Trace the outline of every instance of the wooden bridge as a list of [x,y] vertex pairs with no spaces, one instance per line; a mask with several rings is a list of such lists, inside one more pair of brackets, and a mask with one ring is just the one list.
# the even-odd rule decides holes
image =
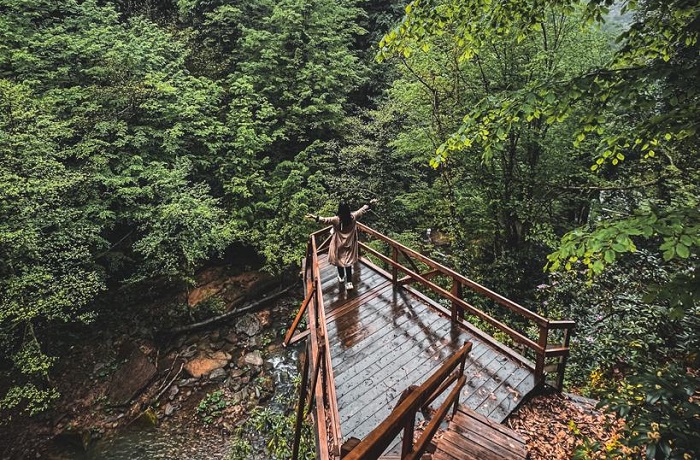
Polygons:
[[[362,257],[354,271],[355,289],[347,292],[323,254],[328,250],[330,227],[311,234],[303,267],[306,296],[285,339],[285,345],[306,339],[307,346],[297,418],[294,455],[297,460],[301,422],[309,410],[314,420],[318,459],[414,459],[427,458],[452,460],[526,458],[525,445],[518,435],[500,424],[526,396],[546,382],[561,389],[573,321],[552,321],[505,298],[446,267],[360,223]],[[305,317],[306,329],[297,330]]]

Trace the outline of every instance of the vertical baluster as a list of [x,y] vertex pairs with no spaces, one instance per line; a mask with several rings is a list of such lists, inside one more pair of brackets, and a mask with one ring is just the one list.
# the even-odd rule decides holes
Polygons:
[[[457,322],[458,319],[462,319],[464,312],[462,308],[458,303],[453,300],[451,309],[452,317],[452,322]],[[453,277],[453,281],[451,290],[451,294],[457,298],[462,299],[462,286],[459,280]]]
[[296,415],[295,431],[293,445],[292,460],[298,460],[298,458],[304,414],[304,410],[308,379],[310,351],[310,345],[307,341],[306,355],[301,356],[303,363],[302,362],[301,384]]
[[536,362],[535,369],[535,375],[536,383],[538,384],[542,382],[544,375],[544,368],[545,356],[548,340],[548,325],[539,325],[539,333],[538,344],[542,350],[537,352]]
[[[563,388],[563,382],[565,369],[568,358],[568,353],[560,357],[560,361],[558,367],[558,372],[556,385],[558,390],[561,391]],[[570,344],[570,335],[571,329],[567,326],[563,331],[564,336],[563,345],[565,347],[568,349]]]

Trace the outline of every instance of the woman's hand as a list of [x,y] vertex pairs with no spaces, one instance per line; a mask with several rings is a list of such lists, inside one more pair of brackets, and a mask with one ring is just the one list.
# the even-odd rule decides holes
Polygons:
[[372,198],[374,199],[369,200],[369,204],[372,204],[373,205],[378,203],[380,201],[376,198]]
[[306,213],[305,218],[313,220],[317,220],[318,219],[316,215]]

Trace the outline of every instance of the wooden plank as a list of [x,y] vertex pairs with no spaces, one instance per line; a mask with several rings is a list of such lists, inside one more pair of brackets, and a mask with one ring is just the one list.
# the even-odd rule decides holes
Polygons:
[[473,456],[481,460],[508,460],[522,458],[526,458],[516,456],[507,451],[498,448],[499,446],[476,436],[469,432],[465,433],[458,433],[450,429],[447,429],[438,443],[441,449],[447,450],[446,447],[450,446],[454,448],[452,452],[461,451]]
[[469,441],[479,445],[491,451],[502,458],[523,458],[527,455],[527,450],[523,442],[512,437],[505,435],[486,424],[480,422],[475,419],[467,417],[455,417],[447,428]]
[[[434,353],[428,352],[427,344],[434,342],[432,337],[421,337],[422,342],[416,345],[415,341],[416,337],[409,339],[401,335],[394,339],[402,342],[394,342],[388,347],[392,352],[379,355],[371,355],[345,370],[351,378],[343,380],[343,388],[346,392],[339,399],[345,413],[352,407],[352,403],[359,404],[354,393],[360,393],[364,398],[382,394],[386,388],[391,388],[394,384],[403,380],[409,374],[415,371],[423,363],[429,363],[428,369],[439,367],[439,363],[434,358]],[[410,384],[405,384],[398,392],[402,391]],[[377,383],[368,384],[368,378]],[[409,368],[408,372],[399,372],[405,368]],[[346,404],[349,400],[351,404],[350,408]],[[366,386],[371,386],[371,390],[367,390]]]
[[514,364],[502,355],[496,355],[495,358],[476,375],[472,375],[468,385],[472,390],[469,395],[462,402],[465,406],[477,408],[485,399],[491,397],[491,393],[498,385],[502,381],[513,372],[515,368]]
[[425,378],[436,370],[435,363],[427,361],[428,366],[424,366],[420,373],[414,372],[408,378],[404,378],[400,375],[397,379],[374,385],[370,382],[364,389],[365,393],[357,397],[357,403],[345,408],[344,414],[347,418],[343,422],[348,433],[353,433],[358,437],[363,437],[376,428],[391,411],[390,408],[396,404],[401,391],[410,385],[421,384]]
[[[388,290],[390,292],[392,286],[387,286],[380,290],[374,291],[364,299],[364,303],[360,305],[356,303],[336,310],[337,314],[328,320],[328,329],[331,336],[331,342],[336,344],[340,343],[340,335],[349,327],[353,327],[360,323],[364,323],[370,325],[374,325],[373,317],[380,316],[391,319],[392,311],[387,311],[387,305],[385,299]],[[383,321],[388,324],[391,321]]]
[[[364,323],[373,324],[379,328],[379,324],[388,324],[394,329],[399,330],[403,330],[410,326],[406,324],[423,314],[427,308],[423,305],[406,305],[399,308],[391,308],[395,311],[386,311],[388,305],[380,303],[383,298],[375,298],[362,307],[362,311],[347,312],[345,316],[334,323],[329,324],[329,333],[335,334],[331,342],[336,344],[340,343],[344,325],[349,323],[350,327],[354,323]],[[356,354],[366,347],[368,341],[364,340],[355,344],[349,349],[341,351],[348,353]],[[338,355],[343,354],[339,351]]]
[[470,418],[490,427],[495,431],[500,433],[505,436],[512,437],[522,443],[524,443],[519,434],[507,427],[488,418],[483,415],[461,405],[458,409],[458,411],[453,420],[460,424],[459,420],[463,418],[467,421],[463,423],[469,423]]
[[[445,436],[448,432],[446,431],[438,441],[436,452],[443,452],[459,460],[490,460],[481,453],[475,453],[468,445],[466,449],[460,446],[455,446],[453,443],[446,441]],[[497,459],[501,460],[505,459]]]
[[440,384],[459,364],[471,348],[471,344],[466,344],[454,355],[441,365],[439,371],[430,376],[419,388],[409,394],[392,413],[392,415],[386,419],[375,429],[347,456],[347,460],[360,460],[370,458],[378,458],[398,434],[403,426],[406,418],[414,416],[416,410],[424,404],[426,398],[433,393]]
[[384,280],[382,283],[378,284],[370,290],[368,290],[361,295],[349,299],[345,299],[341,302],[336,303],[333,310],[327,315],[327,319],[329,322],[359,308],[366,303],[374,298],[383,294],[392,287],[390,282]]
[[[435,371],[448,356],[443,357],[444,352],[450,349],[454,344],[445,344],[440,340],[440,347],[434,349],[432,353],[419,359],[408,372],[404,373],[392,366],[389,371],[391,376],[383,381],[383,385],[375,385],[365,390],[364,397],[380,402],[372,406],[362,406],[363,412],[356,411],[351,421],[345,421],[348,433],[353,432],[355,436],[360,438],[380,424],[384,417],[391,411],[387,408],[395,405],[401,391],[410,385],[422,384],[423,380],[434,373]],[[354,407],[360,406],[360,402],[355,402]],[[344,412],[351,411],[351,408],[344,408]],[[450,325],[446,325],[445,331],[447,331]],[[376,410],[372,411],[373,406]],[[450,356],[454,353],[450,352]]]
[[[490,419],[500,423],[504,420],[517,408],[519,404],[536,386],[533,374],[530,374],[522,380],[518,385],[514,387],[515,392],[520,395],[519,401],[511,405],[510,402],[511,398],[503,401],[504,403],[489,412],[481,408],[476,408],[477,411]],[[505,401],[510,401],[506,405]]]
[[[501,418],[499,410],[502,406],[504,412],[508,409],[513,410],[522,399],[515,388],[519,385],[532,374],[529,370],[522,367],[516,367],[512,369],[511,374],[504,379],[492,392],[496,397],[487,399],[480,405],[476,407],[469,406],[473,409],[479,411],[491,419],[498,421],[502,421],[505,417]],[[506,417],[511,411],[507,411]],[[494,414],[493,418],[490,414]]]
[[[483,341],[491,344],[500,350],[505,354],[521,362],[525,365],[531,367],[534,371],[534,363],[529,360],[511,348],[499,342],[467,321],[462,319],[459,323],[460,327],[464,328],[468,332],[477,336]],[[439,313],[447,318],[451,318],[451,312],[443,307],[438,303],[413,287],[409,286],[402,287],[424,302]]]
[[461,283],[467,286],[476,292],[490,298],[514,312],[518,313],[540,325],[546,324],[548,320],[540,315],[496,293],[466,277],[403,245],[370,228],[363,224],[358,223],[359,230],[372,235],[388,243],[390,246],[395,247],[404,253],[404,255],[408,255],[454,279],[458,279]]
[[[396,324],[387,323],[383,323],[383,327],[375,334],[367,337],[362,341],[356,344],[350,349],[343,351],[336,349],[336,353],[334,357],[336,359],[338,374],[343,374],[350,366],[355,366],[355,373],[359,370],[356,365],[361,362],[364,363],[368,360],[374,360],[387,353],[388,351],[397,352],[397,347],[402,343],[407,343],[418,338],[422,340],[425,336],[424,328],[426,327],[426,323],[418,321],[416,316],[403,315],[397,318]],[[429,326],[435,323],[428,323]]]
[[[472,342],[477,345],[473,348],[474,352],[467,356],[465,371],[465,375],[467,376],[467,383],[462,392],[460,403],[463,403],[464,399],[468,396],[467,391],[471,395],[471,390],[467,388],[469,381],[473,379],[475,374],[482,372],[484,365],[488,363],[498,356],[497,350],[496,350],[485,344],[477,342]],[[439,396],[433,404],[438,405],[442,403],[444,396]]]
[[[330,342],[333,347],[332,352],[334,363],[339,363],[338,359],[348,352],[354,349],[360,343],[376,333],[387,332],[386,329],[392,329],[392,324],[382,319],[380,311],[385,305],[380,302],[376,302],[371,300],[362,307],[366,312],[366,316],[361,318],[352,314],[348,313],[342,318],[328,324],[328,328],[330,337]],[[354,314],[358,314],[357,309]]]
[[[416,310],[409,306],[408,314],[400,316],[394,320],[391,315],[384,317],[378,316],[373,319],[377,322],[389,326],[393,329],[378,337],[374,343],[365,341],[346,351],[343,357],[340,353],[336,353],[336,359],[345,361],[350,359],[354,361],[348,364],[354,365],[363,358],[371,359],[376,353],[378,349],[382,355],[402,343],[406,340],[421,341],[426,338],[441,339],[431,328],[446,324],[436,322],[440,319],[433,315],[425,315],[425,307],[418,306]],[[344,364],[337,367],[340,374],[348,365]]]
[[351,305],[360,303],[364,296],[376,289],[380,285],[386,283],[390,283],[383,279],[382,275],[376,274],[374,276],[366,280],[363,278],[354,283],[356,288],[348,293],[344,287],[340,288],[334,275],[322,288],[324,299],[324,303],[328,304],[327,313],[332,316],[337,309],[349,304]]
[[454,457],[448,453],[445,452],[441,450],[436,450],[432,455],[432,460],[462,460],[464,459]]

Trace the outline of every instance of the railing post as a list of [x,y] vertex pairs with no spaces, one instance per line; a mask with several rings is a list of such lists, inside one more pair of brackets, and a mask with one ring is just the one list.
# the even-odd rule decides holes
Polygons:
[[[568,353],[561,357],[557,371],[557,379],[556,384],[559,391],[563,390],[563,386],[564,374],[566,365],[568,358]],[[563,346],[568,349],[570,344],[570,335],[571,329],[567,327],[564,330],[564,337]]]
[[[392,265],[391,269],[392,271],[392,283],[396,285],[398,278],[398,270],[396,266]],[[392,261],[396,263],[398,263],[398,249],[394,246],[392,246]]]
[[310,351],[310,347],[307,343],[307,353],[305,357],[302,357],[303,361],[301,379],[301,384],[296,415],[295,431],[293,443],[293,447],[292,460],[298,460],[299,449],[300,445],[302,427],[304,415],[304,408],[305,404],[308,379]]
[[[464,312],[462,308],[458,303],[453,300],[451,309],[452,317],[452,322],[457,322],[458,319],[462,319]],[[453,281],[451,290],[451,294],[457,298],[462,299],[462,286],[459,280],[453,277]]]
[[545,357],[548,340],[548,325],[539,325],[539,332],[538,345],[542,350],[537,352],[535,367],[535,379],[537,384],[541,383],[543,379],[544,373],[544,369]]

